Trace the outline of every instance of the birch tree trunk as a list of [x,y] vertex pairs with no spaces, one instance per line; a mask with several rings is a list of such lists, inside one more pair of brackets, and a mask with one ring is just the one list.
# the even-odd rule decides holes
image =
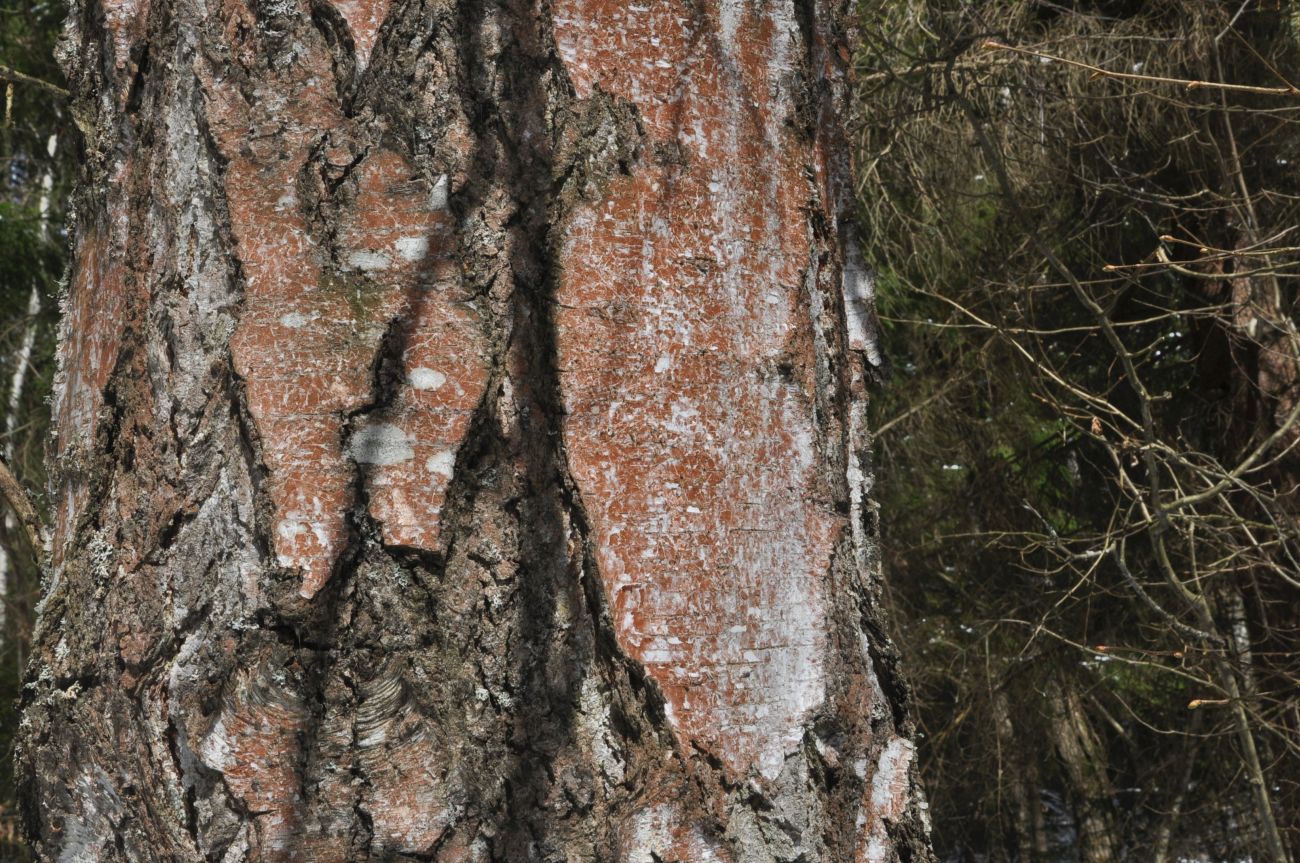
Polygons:
[[884,861],[929,859],[902,682],[880,616],[864,403],[875,352],[869,281],[851,242],[847,161],[839,114],[846,88],[845,1],[669,0],[641,5],[595,0],[105,0],[77,5],[64,43],[86,150],[57,384],[53,548],[26,695],[21,767],[27,824],[44,860]]

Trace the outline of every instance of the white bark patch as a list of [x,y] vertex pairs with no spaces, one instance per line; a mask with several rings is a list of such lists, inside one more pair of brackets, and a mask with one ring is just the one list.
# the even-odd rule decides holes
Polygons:
[[881,753],[872,777],[868,810],[869,833],[866,838],[863,859],[868,863],[885,863],[889,856],[891,846],[887,830],[887,822],[897,822],[906,810],[910,786],[910,769],[916,748],[910,739],[896,737],[889,742]]
[[720,40],[722,45],[729,55],[734,56],[736,52],[736,37],[744,7],[742,0],[723,0],[719,4],[719,20]]
[[578,724],[590,748],[593,759],[611,783],[618,784],[624,782],[625,772],[623,761],[615,747],[611,743],[609,706],[602,694],[598,683],[591,676],[585,676],[582,682],[579,701]]
[[200,743],[197,754],[202,764],[213,770],[224,771],[235,761],[229,733],[225,725],[225,718],[221,717],[208,734]]
[[347,262],[352,268],[366,272],[372,272],[387,269],[391,263],[390,257],[382,252],[369,250],[357,250],[350,253],[347,257]]
[[898,737],[890,741],[881,754],[875,774],[872,779],[872,809],[893,820],[901,815],[905,801],[907,784],[907,775],[916,748],[910,739]]
[[412,388],[423,391],[436,390],[443,386],[446,382],[446,376],[440,372],[426,367],[421,367],[410,370],[408,380]]
[[279,320],[282,325],[289,328],[298,329],[305,327],[320,317],[319,313],[313,311],[310,315],[299,312],[290,312],[281,316]]
[[449,185],[448,176],[444,174],[439,176],[431,191],[430,198],[430,208],[436,210],[443,210],[447,209],[449,202]]
[[363,688],[364,700],[358,710],[356,718],[357,744],[363,748],[370,748],[381,745],[387,741],[390,723],[397,717],[403,705],[404,694],[400,679],[395,676],[383,676],[366,684]]
[[62,830],[63,843],[57,863],[77,863],[100,859],[122,816],[123,802],[113,785],[111,777],[98,765],[91,764],[88,770],[81,773],[73,784],[72,793],[75,804],[72,815],[64,823]]
[[413,441],[402,429],[394,425],[381,423],[362,427],[351,438],[349,449],[352,459],[358,463],[385,466],[397,464],[414,459]]
[[452,478],[454,474],[455,454],[453,451],[447,450],[438,453],[428,458],[425,464],[426,470],[430,473],[440,475],[448,479]]
[[715,843],[708,839],[698,827],[684,823],[684,814],[679,807],[673,804],[662,804],[642,810],[636,814],[627,852],[623,859],[627,863],[653,863],[661,860],[688,859],[697,863],[717,863],[722,859]]
[[863,259],[860,248],[855,239],[846,240],[842,288],[850,349],[864,352],[872,365],[878,366],[882,364],[874,318],[874,277]]
[[427,237],[418,236],[400,237],[395,243],[395,249],[399,257],[409,262],[419,262],[427,256],[429,245],[429,241]]
[[277,526],[277,531],[278,535],[288,541],[292,541],[299,535],[307,531],[309,526],[305,523],[297,520],[287,519],[280,522]]

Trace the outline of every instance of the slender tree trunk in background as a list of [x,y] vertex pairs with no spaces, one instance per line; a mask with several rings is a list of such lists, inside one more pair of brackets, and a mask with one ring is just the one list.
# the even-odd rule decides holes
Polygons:
[[[1294,650],[1294,591],[1267,569],[1274,568],[1294,586],[1294,559],[1280,555],[1258,573],[1224,586],[1217,596],[1211,596],[1231,650],[1231,661],[1218,664],[1219,684],[1229,698],[1236,734],[1251,787],[1262,841],[1268,859],[1286,863],[1292,859],[1281,825],[1274,793],[1279,790],[1268,769],[1275,763],[1268,749],[1268,740],[1246,708],[1259,705],[1259,670],[1256,666],[1254,643],[1258,637],[1264,654],[1286,655]],[[1231,383],[1234,413],[1230,443],[1245,454],[1273,435],[1281,435],[1278,446],[1293,447],[1300,435],[1294,416],[1300,397],[1300,339],[1287,304],[1289,298],[1275,275],[1228,278],[1224,287],[1232,313],[1223,320],[1233,355]],[[1300,468],[1293,454],[1269,464],[1263,473],[1277,492],[1280,513],[1291,522],[1292,531],[1300,525]],[[1225,110],[1225,127],[1232,157],[1225,173],[1242,194],[1240,217],[1246,228],[1237,243],[1239,249],[1259,248],[1258,219]],[[1270,610],[1257,615],[1253,633],[1244,598],[1248,590],[1258,608]],[[1232,259],[1233,271],[1250,272],[1258,266],[1243,256]],[[1284,670],[1279,687],[1284,691],[1294,683]],[[1295,731],[1281,718],[1281,732]]]
[[1010,787],[1014,808],[1014,836],[1009,844],[1003,836],[994,853],[998,853],[1008,847],[1015,847],[1014,859],[1020,863],[1028,863],[1040,859],[1037,841],[1041,833],[1041,807],[1038,797],[1038,772],[1036,763],[1022,758],[1008,696],[1004,690],[1000,689],[993,694],[991,703],[1001,758],[1006,760],[1001,767],[999,781]]
[[642,6],[599,0],[339,0],[306,6],[290,0],[112,0],[77,7],[66,44],[86,150],[58,379],[54,547],[26,697],[21,767],[28,828],[46,860],[894,861],[928,859],[903,687],[881,625],[864,408],[874,347],[868,283],[848,240],[846,150],[838,121],[845,88],[847,3],[668,0]]
[[[27,312],[28,320],[24,325],[23,334],[18,350],[13,358],[14,368],[10,383],[3,445],[0,449],[0,456],[8,466],[13,464],[14,435],[18,425],[23,397],[36,339],[38,323],[37,318],[41,310],[40,290],[34,285],[29,295]],[[11,562],[7,539],[18,534],[18,522],[13,512],[7,509],[3,516],[3,535],[6,542],[0,542],[0,631],[8,632],[13,623],[10,619],[9,609]],[[22,662],[21,646],[19,652],[19,668]],[[36,549],[34,553],[39,555],[42,550]]]
[[1151,859],[1153,863],[1167,863],[1170,857],[1171,843],[1187,800],[1187,795],[1191,785],[1201,742],[1200,737],[1204,714],[1199,712],[1193,716],[1185,745],[1186,753],[1183,759],[1183,768],[1171,789],[1171,800],[1156,832]]
[[1069,782],[1070,795],[1077,818],[1080,844],[1080,856],[1083,863],[1111,863],[1119,858],[1121,844],[1117,838],[1112,807],[1113,790],[1107,771],[1108,762],[1101,743],[1091,725],[1076,690],[1067,684],[1053,684],[1050,690],[1050,701],[1053,711],[1051,722],[1057,750]]
[[[0,454],[6,465],[14,465],[15,437],[23,413],[22,407],[40,324],[38,318],[42,310],[41,289],[34,283],[28,296],[27,319],[23,327],[23,334],[13,361],[4,426],[4,441]],[[18,524],[13,512],[7,509],[3,517],[3,527],[0,531],[0,633],[14,645],[18,670],[24,666],[24,641],[30,632],[31,617],[26,614],[13,615],[13,577],[16,573],[10,554],[11,538],[17,535]],[[53,180],[52,170],[46,169],[41,176],[37,211],[40,219],[40,238],[48,239]],[[50,135],[47,144],[47,151],[52,158],[57,145],[57,135]],[[30,603],[23,603],[24,610],[30,610]],[[37,549],[32,552],[39,556],[43,550]]]
[[1026,860],[1046,860],[1049,852],[1049,844],[1046,821],[1042,796],[1042,787],[1039,781],[1038,767],[1034,767],[1030,776],[1031,782],[1030,788],[1033,795],[1031,799],[1033,822],[1033,854]]

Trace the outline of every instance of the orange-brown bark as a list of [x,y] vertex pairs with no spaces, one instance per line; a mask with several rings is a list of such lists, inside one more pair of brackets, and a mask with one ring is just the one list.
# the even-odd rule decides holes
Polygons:
[[812,211],[833,222],[825,193],[807,173],[814,142],[799,133],[790,67],[801,48],[792,7],[720,4],[703,15],[690,3],[665,2],[643,9],[619,3],[564,0],[555,6],[557,45],[580,99],[600,88],[637,106],[651,149],[675,150],[679,158],[644,165],[571,215],[560,257],[558,329],[570,464],[591,516],[600,567],[620,641],[660,684],[671,721],[692,742],[715,754],[738,780],[755,767],[772,779],[803,739],[802,725],[823,698],[827,630],[825,584],[832,544],[846,525],[819,481],[813,355],[799,341],[808,328],[806,274],[822,248],[810,224]]

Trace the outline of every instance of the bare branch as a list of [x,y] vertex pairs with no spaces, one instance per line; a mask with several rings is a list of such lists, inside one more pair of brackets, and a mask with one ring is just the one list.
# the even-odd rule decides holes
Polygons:
[[29,496],[7,465],[0,459],[0,492],[18,517],[24,528],[34,556],[39,560],[43,556],[46,546],[46,531]]
[[26,84],[64,98],[69,98],[71,94],[67,89],[47,81],[21,72],[4,65],[0,65],[0,80],[5,80],[17,83]]
[[1191,89],[1211,89],[1230,92],[1300,97],[1300,89],[1293,86],[1277,87],[1267,87],[1190,79],[1184,79],[1129,73],[1114,72],[1089,64],[1025,48],[1010,46],[992,40],[988,40],[981,44],[984,49],[1007,51],[1061,63],[1067,65],[1088,70],[1098,77],[1154,83],[1171,84]]

